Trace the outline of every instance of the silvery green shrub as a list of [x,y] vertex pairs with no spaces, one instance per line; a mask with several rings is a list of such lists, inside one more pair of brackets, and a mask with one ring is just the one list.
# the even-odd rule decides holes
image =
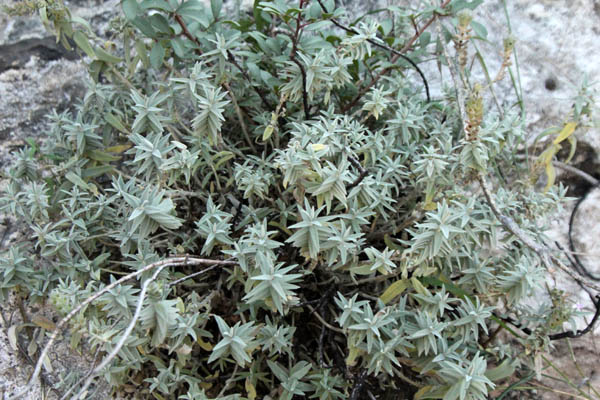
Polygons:
[[[224,13],[221,0],[123,0],[122,14],[112,21],[118,46],[113,48],[56,1],[19,5],[37,9],[62,42],[76,43],[88,65],[90,76],[86,97],[71,110],[49,116],[50,124],[40,147],[27,146],[16,153],[0,203],[0,210],[17,217],[27,239],[5,251],[0,258],[0,300],[15,292],[30,302],[49,301],[62,316],[114,280],[174,254],[197,254],[212,260],[233,259],[235,266],[220,266],[200,275],[197,267],[166,267],[149,286],[137,324],[102,376],[115,388],[133,381],[140,397],[161,399],[350,398],[401,398],[485,399],[519,368],[526,368],[547,344],[549,309],[540,301],[541,315],[522,302],[544,283],[544,270],[538,255],[502,227],[476,181],[483,174],[494,186],[494,203],[532,238],[543,240],[541,221],[559,207],[565,193],[561,186],[539,191],[530,181],[531,171],[517,154],[524,145],[523,116],[511,110],[496,109],[483,98],[468,69],[459,62],[470,41],[485,40],[485,28],[465,16],[482,1],[453,0],[418,10],[393,6],[379,16],[350,17],[331,0],[255,1],[250,12]],[[116,346],[139,301],[141,281],[133,280],[104,293],[69,323],[73,347],[85,342],[104,355]],[[434,97],[413,66],[432,58],[455,69],[461,78]],[[520,339],[529,351],[493,339],[508,315],[527,322],[532,335]],[[439,29],[428,29],[411,39],[414,20],[422,26],[431,19]],[[553,326],[559,332],[572,315],[567,310]],[[415,64],[394,56],[400,51]]]

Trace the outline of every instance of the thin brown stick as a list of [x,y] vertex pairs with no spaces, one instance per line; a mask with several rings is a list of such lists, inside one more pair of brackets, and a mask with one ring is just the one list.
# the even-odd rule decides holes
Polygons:
[[397,268],[395,271],[389,274],[385,275],[378,275],[353,282],[344,283],[342,286],[357,286],[368,283],[377,282],[381,282],[399,275],[402,273],[402,268]]
[[367,174],[367,170],[361,165],[359,161],[352,156],[348,154],[348,159],[353,166],[359,170],[359,175],[355,180],[354,182],[347,186],[347,190],[349,190],[361,183],[364,178],[365,178]]
[[397,376],[401,379],[413,386],[419,388],[423,387],[424,385],[409,378],[402,373],[398,368],[394,367],[392,367],[395,374]]
[[324,326],[333,331],[344,334],[347,333],[342,329],[338,328],[330,324],[324,320],[321,316],[311,305],[307,304],[305,305],[308,307],[312,314],[316,315],[315,316]]
[[[573,166],[564,163],[559,161],[552,161],[552,165],[558,168],[576,175],[585,180],[591,184],[595,186],[600,186],[600,181],[589,174]],[[521,160],[535,161],[535,157],[531,156],[521,155],[517,155],[516,157]]]
[[[188,29],[186,24],[182,17],[179,14],[175,13],[174,18],[178,24],[179,24],[182,29],[183,34],[190,40],[200,47],[201,45],[200,41],[196,37],[192,35]],[[196,49],[195,50],[196,54],[201,55],[202,55],[202,51],[198,48]]]
[[217,396],[217,398],[221,398],[232,384],[233,383],[237,373],[238,369],[238,365],[236,362],[236,364],[233,371],[231,376],[229,377],[225,383],[225,384]]
[[267,110],[272,110],[272,106],[266,98],[264,94],[260,90],[259,88],[251,84],[252,81],[246,70],[241,67],[235,58],[232,52],[228,50],[227,53],[228,57],[228,61],[234,65],[240,72],[247,82],[249,82],[254,89],[254,90],[260,98],[263,105]]
[[[296,58],[297,50],[297,44],[299,39],[301,23],[301,13],[298,13],[296,21],[296,28],[294,34],[292,38],[292,48],[290,54],[290,60],[296,64],[300,70],[301,74],[302,82],[302,89],[303,105],[305,117],[306,121],[310,119],[310,114],[308,101],[306,72],[301,62]],[[299,8],[302,9],[304,5],[304,0],[301,0],[300,3]]]
[[214,269],[219,265],[217,265],[216,264],[211,266],[200,271],[197,271],[191,274],[185,276],[181,278],[169,283],[167,286],[169,287],[177,285],[182,282],[195,277],[201,275]]
[[553,161],[552,164],[557,167],[580,177],[595,186],[598,186],[600,183],[600,181],[583,171],[577,168],[567,164],[557,161]]

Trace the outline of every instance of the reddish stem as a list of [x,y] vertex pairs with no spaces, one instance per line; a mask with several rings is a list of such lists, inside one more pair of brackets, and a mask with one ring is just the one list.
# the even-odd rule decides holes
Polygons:
[[[201,45],[199,40],[194,36],[189,31],[185,22],[181,16],[181,15],[175,13],[174,18],[178,24],[179,24],[182,29],[183,33],[186,37],[197,45],[199,46]],[[199,48],[195,49],[196,54],[200,55],[202,54],[201,50]]]

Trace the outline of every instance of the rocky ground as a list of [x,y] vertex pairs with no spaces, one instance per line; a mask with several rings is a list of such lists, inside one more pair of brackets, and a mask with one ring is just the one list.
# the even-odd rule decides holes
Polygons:
[[[507,2],[512,34],[517,38],[517,51],[521,85],[526,105],[529,135],[533,138],[548,127],[560,125],[566,120],[579,85],[586,74],[592,82],[600,77],[600,45],[599,36],[600,0],[512,0]],[[53,110],[59,112],[70,108],[85,92],[85,64],[73,54],[60,49],[36,18],[9,18],[0,12],[0,47],[0,60],[0,168],[7,168],[12,151],[24,145],[26,139],[40,140],[44,137],[46,128],[45,115]],[[572,193],[579,196],[588,193],[579,208],[573,226],[573,237],[576,250],[585,254],[580,257],[592,274],[600,275],[598,233],[600,189],[589,190],[590,185],[573,175],[563,175],[563,182],[572,186]],[[589,383],[600,391],[600,351],[596,333],[600,333],[598,326],[596,332],[570,342],[571,352],[566,341],[558,342],[551,359],[584,392],[589,392]],[[0,331],[0,392],[12,392],[26,381],[31,369],[27,348],[11,340],[10,328],[20,321],[17,298],[1,306]],[[486,55],[490,70],[494,71],[500,63],[501,40],[510,33],[501,0],[490,0],[477,10],[475,19],[487,27],[489,43],[480,42],[479,46]],[[77,354],[69,349],[68,343],[59,343],[51,355],[54,371],[46,375],[46,381],[30,392],[27,399],[57,398],[47,387],[74,368],[85,369],[93,362],[93,356]],[[98,34],[111,34],[107,23],[119,6],[118,0],[105,2],[81,0],[71,4],[75,13],[91,21]],[[579,134],[579,151],[574,166],[600,179],[597,153],[600,149],[600,133],[596,128]],[[592,311],[588,296],[566,276],[556,272],[554,279],[562,289],[570,293],[585,310]],[[575,202],[571,202],[564,214],[556,215],[550,235],[568,248],[567,235],[570,215]],[[573,391],[546,377],[543,383],[555,388],[554,392],[538,391],[532,398],[557,399],[571,397],[560,394],[560,390]],[[513,86],[506,80],[496,89],[500,101],[510,105],[515,99]],[[3,246],[17,239],[10,224],[10,218],[5,218],[0,228]],[[42,308],[25,310],[30,318],[46,317],[51,320],[53,316],[49,310]],[[558,376],[555,371],[547,370],[549,376]],[[0,4],[8,4],[10,0],[0,0]]]
[[[590,83],[600,79],[600,48],[598,24],[600,20],[600,0],[552,1],[507,1],[512,33],[517,39],[517,53],[527,115],[529,135],[533,138],[549,127],[562,125],[566,121],[579,87],[586,76]],[[575,196],[584,196],[573,219],[572,239],[575,250],[586,255],[580,255],[580,259],[592,275],[600,276],[600,245],[597,239],[600,227],[600,189],[590,188],[590,184],[575,175],[562,173],[562,182],[570,187],[570,195]],[[574,340],[553,342],[556,347],[550,358],[558,369],[567,374],[573,382],[585,392],[590,394],[589,384],[600,390],[600,341],[597,336],[600,331],[600,327],[596,326],[595,332]],[[579,133],[577,155],[571,164],[597,178],[600,177],[597,154],[600,149],[600,131],[596,128]],[[502,37],[508,33],[502,2],[490,1],[483,6],[480,14],[490,32],[490,38]],[[571,295],[572,299],[587,310],[594,310],[589,296],[564,273],[556,272],[549,280]],[[572,201],[551,223],[552,228],[548,235],[568,249],[569,219],[576,202]],[[568,399],[573,398],[558,392],[539,391],[536,398],[551,399]],[[543,382],[559,391],[573,392],[567,387],[547,377]],[[498,90],[499,96],[509,100],[513,96],[508,81]],[[559,377],[558,373],[550,369],[545,372],[551,377]]]

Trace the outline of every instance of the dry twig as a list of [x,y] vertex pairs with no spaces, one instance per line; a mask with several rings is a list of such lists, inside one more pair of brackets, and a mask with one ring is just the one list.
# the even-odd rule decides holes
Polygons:
[[[166,267],[173,266],[180,266],[212,264],[225,265],[236,265],[238,262],[226,260],[216,260],[204,259],[191,256],[177,256],[150,264],[111,283],[82,302],[68,314],[58,323],[49,340],[42,351],[35,366],[35,369],[26,385],[17,393],[6,400],[15,400],[20,398],[28,392],[40,373],[42,366],[44,360],[59,334],[69,321],[83,309],[102,295],[124,282],[137,277],[146,272],[158,268],[158,270],[153,277],[144,283],[144,289],[153,280],[154,280],[160,271]],[[95,371],[104,368],[103,362]],[[128,334],[124,334],[122,338],[123,343]],[[138,308],[143,300],[143,296],[139,296],[142,300],[138,304]],[[130,333],[130,324],[126,331]],[[136,308],[136,313],[139,317],[139,312]]]
[[552,251],[545,245],[541,245],[537,243],[523,231],[520,228],[510,217],[503,215],[497,207],[492,197],[489,185],[482,174],[479,174],[477,178],[484,193],[486,200],[492,211],[507,231],[519,238],[522,242],[539,256],[547,270],[552,271],[554,265],[567,274],[578,283],[596,291],[600,292],[600,285],[586,279],[578,273],[564,265],[560,259],[552,254]]

